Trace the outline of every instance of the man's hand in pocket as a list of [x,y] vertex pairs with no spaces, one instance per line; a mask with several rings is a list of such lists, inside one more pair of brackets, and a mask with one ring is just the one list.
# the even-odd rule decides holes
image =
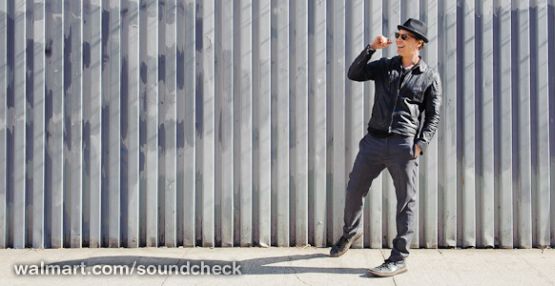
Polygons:
[[419,157],[421,153],[421,149],[419,145],[418,144],[414,144],[414,158],[418,158]]

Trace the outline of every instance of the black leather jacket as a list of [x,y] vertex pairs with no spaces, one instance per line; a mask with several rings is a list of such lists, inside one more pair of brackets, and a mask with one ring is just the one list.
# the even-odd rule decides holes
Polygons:
[[394,133],[406,136],[414,136],[416,144],[424,151],[436,132],[440,119],[440,110],[442,89],[439,74],[431,68],[421,59],[418,64],[404,74],[400,57],[384,58],[374,61],[368,62],[375,51],[367,46],[349,67],[348,78],[355,81],[375,80],[375,99],[371,118],[368,124],[368,131],[373,134],[381,134],[386,135]]

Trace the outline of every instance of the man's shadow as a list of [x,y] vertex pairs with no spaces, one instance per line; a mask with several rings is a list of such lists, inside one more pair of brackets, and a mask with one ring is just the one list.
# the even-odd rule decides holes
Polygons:
[[135,267],[141,265],[145,266],[154,265],[175,265],[178,267],[186,265],[188,261],[190,266],[195,265],[200,265],[202,261],[206,265],[212,266],[217,265],[230,265],[234,262],[241,266],[241,275],[291,274],[307,273],[338,274],[347,274],[349,275],[358,274],[362,277],[373,277],[367,273],[368,268],[349,268],[327,267],[280,266],[271,265],[276,263],[319,258],[335,259],[321,253],[315,254],[286,256],[268,257],[239,260],[211,260],[179,258],[156,257],[146,256],[103,256],[87,258],[76,260],[69,260],[50,263],[46,265],[79,265],[83,262],[86,267],[91,267],[95,265],[123,265],[132,266],[135,262]]

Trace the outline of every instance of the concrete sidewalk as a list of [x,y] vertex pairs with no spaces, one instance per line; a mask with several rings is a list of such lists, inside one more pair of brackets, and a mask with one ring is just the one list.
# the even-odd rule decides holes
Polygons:
[[[340,258],[328,258],[329,248],[305,248],[150,248],[128,249],[25,249],[21,250],[5,249],[0,250],[0,285],[96,285],[242,285],[384,285],[555,285],[555,249],[505,250],[495,249],[479,250],[439,249],[433,250],[413,249],[407,262],[409,271],[393,278],[378,278],[370,277],[366,274],[367,268],[379,265],[388,254],[389,250],[352,249]],[[66,265],[78,265],[84,262],[89,268],[97,265],[185,265],[188,261],[191,265],[203,261],[206,265],[240,263],[242,275],[236,276],[190,276],[172,275],[140,276],[136,274],[129,276],[86,276],[82,275],[60,276],[15,276],[14,264],[40,264],[41,260],[48,264]]]

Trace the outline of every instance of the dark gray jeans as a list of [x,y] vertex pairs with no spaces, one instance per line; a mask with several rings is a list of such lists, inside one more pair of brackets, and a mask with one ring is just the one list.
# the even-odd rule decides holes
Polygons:
[[373,180],[387,167],[393,179],[397,199],[396,218],[397,235],[393,241],[393,248],[389,260],[394,261],[404,260],[409,254],[410,243],[413,237],[416,225],[415,217],[416,203],[416,180],[418,173],[418,159],[414,159],[414,137],[405,137],[397,134],[383,138],[377,137],[367,133],[359,143],[359,151],[355,160],[346,191],[343,234],[347,238],[352,238],[356,233],[363,232],[361,222],[363,201]]

